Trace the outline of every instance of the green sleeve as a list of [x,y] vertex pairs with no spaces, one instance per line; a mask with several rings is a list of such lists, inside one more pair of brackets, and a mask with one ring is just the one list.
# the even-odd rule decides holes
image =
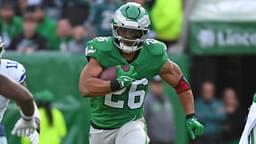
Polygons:
[[167,47],[163,42],[156,40],[150,39],[145,42],[147,43],[145,44],[150,45],[149,51],[157,61],[158,72],[160,71],[162,67],[168,59],[167,48]]
[[85,52],[85,54],[87,58],[87,60],[90,58],[95,58],[99,63],[104,62],[100,60],[105,56],[106,52],[111,52],[112,48],[111,46],[112,44],[111,38],[109,37],[97,37],[92,40],[88,42]]
[[161,48],[163,51],[163,53],[161,55],[161,60],[160,62],[159,73],[161,69],[166,62],[169,58],[168,57],[167,48],[165,44],[163,43],[160,44],[162,45]]
[[96,44],[96,40],[93,40],[89,41],[86,48],[85,53],[86,56],[88,61],[89,61],[89,58],[95,58],[98,62],[100,60],[99,57],[99,50],[97,48]]

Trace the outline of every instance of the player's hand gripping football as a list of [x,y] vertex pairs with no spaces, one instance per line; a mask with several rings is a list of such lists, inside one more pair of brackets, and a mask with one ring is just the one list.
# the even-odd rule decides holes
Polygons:
[[21,111],[21,117],[16,123],[12,131],[12,134],[15,135],[19,136],[20,137],[27,137],[31,135],[36,130],[36,126],[35,122],[33,118],[33,116],[25,116]]
[[204,130],[204,126],[199,122],[195,116],[191,116],[191,117],[186,118],[186,125],[189,136],[189,137],[191,140],[195,140],[195,139],[203,134]]
[[126,87],[130,85],[131,85],[131,84],[136,78],[137,74],[134,69],[134,66],[130,65],[129,64],[129,68],[128,71],[124,71],[120,65],[118,66],[117,67],[117,80],[119,84],[121,89]]

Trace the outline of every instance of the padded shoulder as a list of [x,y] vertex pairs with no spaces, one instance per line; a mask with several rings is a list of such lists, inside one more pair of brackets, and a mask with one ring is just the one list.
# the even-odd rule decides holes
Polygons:
[[6,59],[1,59],[1,70],[0,68],[1,72],[2,72],[8,76],[12,79],[19,83],[23,83],[24,82],[26,78],[26,74],[25,69],[23,65],[15,61]]
[[111,37],[97,37],[88,42],[87,46],[85,50],[85,55],[87,59],[88,62],[90,58],[94,58],[100,62],[101,60],[102,62],[102,57],[103,57],[108,53],[112,51],[113,46],[113,42]]
[[147,39],[144,43],[144,44],[148,49],[149,52],[153,55],[162,55],[166,53],[167,48],[165,44],[164,43],[154,39]]
[[112,38],[110,37],[97,37],[88,42],[88,47],[93,47],[94,49],[107,52],[107,51],[111,51],[112,50],[112,46],[110,46],[112,43]]

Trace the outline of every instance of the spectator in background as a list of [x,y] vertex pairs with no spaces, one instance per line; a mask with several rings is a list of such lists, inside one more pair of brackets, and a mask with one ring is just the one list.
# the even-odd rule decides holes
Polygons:
[[224,90],[223,95],[223,99],[224,103],[225,111],[227,114],[227,118],[224,123],[223,128],[223,135],[222,133],[223,139],[225,144],[239,144],[239,140],[242,133],[243,128],[245,120],[245,115],[241,109],[239,103],[238,98],[237,100],[237,95],[234,89],[232,88],[228,88]]
[[44,8],[44,12],[47,17],[55,21],[56,21],[60,18],[61,14],[61,8],[60,10],[61,5],[61,1],[57,0],[45,0],[41,2],[43,3],[42,4]]
[[43,0],[26,0],[27,2],[27,4],[28,6],[37,5],[41,4]]
[[5,0],[3,0],[0,4],[0,35],[5,43],[6,48],[7,47],[10,45],[11,41],[11,39],[15,37],[22,32],[22,20],[21,18],[14,15],[14,5],[11,1]]
[[36,5],[34,6],[29,6],[27,10],[29,12],[33,14],[38,24],[36,30],[38,33],[46,38],[49,44],[49,48],[53,50],[58,50],[58,42],[56,34],[54,33],[56,29],[56,24],[54,20],[52,20],[45,16],[44,9],[42,5]]
[[74,28],[73,29],[73,36],[72,40],[68,43],[68,47],[67,51],[73,53],[80,53],[80,54],[85,52],[85,48],[87,44],[88,40],[87,37],[88,39],[87,35],[88,36],[86,31],[83,26],[78,26]]
[[36,32],[37,21],[33,18],[35,17],[30,13],[26,13],[23,17],[23,33],[20,34],[13,39],[9,48],[9,50],[16,50],[19,52],[30,53],[39,50],[46,50],[47,48],[47,43],[44,37],[43,37]]
[[[182,28],[183,18],[183,9],[182,4],[183,0],[146,0],[145,3],[149,8],[149,14],[152,22],[153,30],[155,33],[155,38],[160,40],[162,41],[169,46],[176,44],[180,36]],[[141,0],[137,0],[135,1],[139,1]]]
[[21,16],[25,13],[26,13],[28,7],[33,6],[39,5],[41,2],[41,0],[13,0],[15,3],[15,14],[19,16]]
[[106,0],[100,3],[95,3],[91,6],[89,15],[89,19],[87,25],[89,25],[89,27],[92,27],[95,31],[95,35],[98,36],[108,36],[112,35],[112,31],[111,26],[112,17],[116,9],[119,8],[120,4],[121,4],[120,1],[116,0]]
[[[15,11],[16,15],[21,16],[25,13],[26,13],[28,8],[34,7],[40,5],[44,2],[46,1],[44,0],[11,0],[15,2]],[[48,1],[50,0],[45,0]]]
[[[40,116],[40,139],[39,137],[40,144],[60,144],[63,142],[62,141],[66,135],[66,127],[65,120],[61,111],[58,109],[52,106],[52,103],[54,98],[53,94],[49,91],[48,90],[44,90],[35,94],[35,98],[37,102],[39,108]],[[22,140],[21,144],[29,144],[29,141],[26,139],[22,139]]]
[[22,16],[23,14],[24,12],[25,14],[28,4],[28,0],[16,0],[15,7],[15,14],[18,16]]
[[134,2],[138,3],[144,6],[146,0],[134,0]]
[[69,20],[65,19],[62,19],[58,21],[57,26],[57,31],[58,41],[57,39],[58,48],[62,51],[68,51],[68,44],[71,39],[72,35],[72,28],[70,23]]
[[150,140],[150,144],[172,144],[174,141],[174,129],[173,112],[172,107],[168,98],[164,93],[163,81],[161,80],[160,76],[156,75],[151,82],[150,87],[150,92],[146,97],[144,108],[144,115],[146,120],[148,133]]
[[203,136],[199,138],[198,143],[199,144],[222,144],[221,142],[221,138],[222,124],[225,119],[225,114],[224,107],[223,103],[219,100],[215,98],[215,87],[213,83],[209,81],[207,81],[202,84],[201,91],[201,97],[198,98],[195,102],[196,115],[197,115],[199,120],[205,125],[205,131]]
[[70,22],[72,26],[74,26],[83,25],[86,21],[88,17],[89,13],[89,4],[88,0],[63,0],[62,3],[62,18],[68,19]]

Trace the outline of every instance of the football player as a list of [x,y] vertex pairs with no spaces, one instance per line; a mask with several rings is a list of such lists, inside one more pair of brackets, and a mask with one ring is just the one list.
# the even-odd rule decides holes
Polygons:
[[239,144],[256,144],[256,114],[255,116],[256,112],[256,94],[254,94],[253,101],[253,102],[250,107],[249,110],[249,111],[246,123],[240,139]]
[[[33,117],[24,115],[21,110],[21,116],[22,116],[17,122],[15,126],[12,131],[12,134],[22,137],[27,136],[30,140],[32,144],[38,144],[39,142],[39,133],[40,123],[39,112],[37,107],[35,103],[34,102],[34,107],[35,113],[34,111]],[[4,45],[0,37],[0,72],[20,84],[26,87],[26,85],[25,81],[26,77],[25,68],[19,63],[18,62],[6,59],[2,59],[2,56],[4,52]],[[9,98],[4,95],[0,95],[0,123],[7,108],[9,102]],[[0,139],[3,141],[0,141],[1,144],[6,144],[3,142],[7,140],[4,134],[4,127],[1,123],[0,126]],[[35,125],[37,130],[32,133],[29,132],[30,128]],[[20,106],[20,102],[16,102],[18,106]],[[21,131],[19,127],[23,127]],[[15,96],[18,97],[18,96],[19,95]]]
[[[113,37],[97,37],[89,42],[85,52],[88,59],[88,63],[81,72],[79,88],[82,96],[91,96],[91,117],[90,140],[90,144],[144,144],[149,142],[148,136],[146,135],[143,114],[143,105],[149,81],[151,79],[158,74],[171,86],[174,87],[178,95],[186,116],[186,127],[191,140],[203,134],[204,126],[199,122],[195,116],[194,104],[193,99],[193,95],[189,85],[182,73],[178,65],[168,59],[165,43],[152,39],[147,39],[147,34],[149,30],[150,22],[148,13],[142,6],[136,3],[129,2],[121,6],[115,13],[112,20],[112,25]],[[117,69],[117,78],[113,80],[103,80],[100,77],[104,70],[115,65]],[[121,65],[129,65],[128,72],[122,69]]]

